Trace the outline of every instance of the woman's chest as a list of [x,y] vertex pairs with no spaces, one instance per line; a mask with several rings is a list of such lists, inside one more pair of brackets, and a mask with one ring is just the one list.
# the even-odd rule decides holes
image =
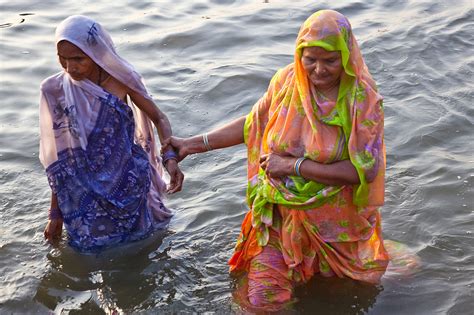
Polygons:
[[295,117],[290,121],[272,126],[267,134],[267,140],[270,150],[277,153],[283,153],[292,155],[296,157],[305,156],[320,163],[327,163],[338,160],[344,159],[346,148],[346,140],[343,132],[340,126],[324,124],[324,122],[317,120],[311,122],[305,116],[301,117]]

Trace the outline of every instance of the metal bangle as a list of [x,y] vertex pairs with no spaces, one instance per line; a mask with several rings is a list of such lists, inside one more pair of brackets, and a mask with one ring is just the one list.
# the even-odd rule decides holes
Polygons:
[[306,159],[305,157],[301,157],[297,159],[294,165],[294,170],[296,175],[301,177],[302,176],[300,172],[300,169],[301,165]]
[[207,151],[211,151],[212,149],[212,148],[209,143],[208,136],[207,132],[206,134],[205,132],[202,137],[203,139],[204,145]]
[[163,166],[166,166],[166,162],[172,159],[178,161],[178,156],[174,150],[172,150],[165,152],[162,156],[162,162]]

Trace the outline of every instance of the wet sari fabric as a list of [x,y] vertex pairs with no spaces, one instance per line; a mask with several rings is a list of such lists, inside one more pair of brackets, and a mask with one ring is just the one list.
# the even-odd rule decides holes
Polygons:
[[[234,254],[229,262],[231,271],[235,272],[244,271],[249,272],[249,297],[253,305],[263,301],[276,302],[288,300],[292,284],[306,281],[316,274],[345,276],[358,280],[374,283],[378,282],[386,269],[389,259],[382,242],[379,208],[384,200],[385,150],[383,140],[383,113],[382,100],[364,62],[348,21],[344,16],[335,11],[323,10],[315,13],[301,26],[296,43],[294,62],[277,72],[272,79],[265,95],[254,105],[245,122],[244,135],[248,150],[248,180],[247,199],[250,209],[244,219]],[[357,170],[360,180],[360,185],[328,186],[296,176],[281,178],[269,178],[259,166],[260,155],[270,153],[276,153],[298,157],[304,157],[323,164],[349,159]],[[301,62],[302,49],[316,45],[330,51],[340,51],[344,69],[341,79],[337,101],[329,101],[311,84]],[[376,172],[375,179],[369,183],[366,179],[366,173]]]
[[[64,71],[45,79],[41,86],[40,117],[40,159],[45,168],[50,187],[57,196],[59,206],[69,238],[70,245],[83,252],[95,252],[115,244],[143,239],[157,229],[165,226],[171,213],[164,205],[161,198],[165,185],[161,177],[161,170],[151,123],[146,116],[132,102],[126,103],[89,80],[75,81]],[[62,22],[57,28],[56,41],[66,40],[74,44],[112,76],[130,88],[149,98],[141,78],[128,63],[117,55],[110,37],[101,26],[87,17],[73,16]]]

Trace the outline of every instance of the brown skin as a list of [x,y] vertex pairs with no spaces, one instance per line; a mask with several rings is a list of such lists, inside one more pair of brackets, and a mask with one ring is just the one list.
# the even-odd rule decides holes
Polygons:
[[[338,51],[331,52],[319,47],[308,47],[303,50],[302,57],[302,63],[310,81],[320,93],[332,101],[337,99],[340,80],[343,70],[341,55]],[[329,164],[323,164],[307,159],[300,166],[300,173],[304,178],[328,185],[352,185],[359,184],[360,180],[357,172],[350,160],[339,161]],[[243,133],[245,117],[241,117],[224,126],[208,133],[209,144],[213,150],[233,146],[244,142]],[[275,178],[295,175],[294,166],[297,158],[274,153],[260,156],[260,165],[268,175]],[[171,145],[178,153],[180,161],[188,155],[207,151],[201,135],[188,138],[171,137],[163,142],[163,148],[167,149]],[[374,167],[374,171],[366,174],[368,183],[374,180],[378,167]]]
[[301,61],[304,68],[311,82],[315,86],[317,90],[331,100],[336,100],[337,98],[341,76],[343,72],[342,59],[339,51],[328,51],[320,47],[308,47],[303,50]]
[[[63,220],[61,219],[51,219],[53,220],[48,220],[48,222],[45,228],[44,233],[44,238],[48,240],[49,242],[53,244],[57,242],[60,239],[62,231],[63,224]],[[53,209],[58,207],[57,198],[57,197],[52,191],[51,196],[51,201],[50,208]]]
[[[128,96],[139,109],[143,111],[154,124],[157,129],[159,137],[161,143],[172,135],[171,125],[167,117],[151,100],[144,97],[139,93],[131,89],[117,80],[100,67],[79,48],[70,42],[64,41],[60,41],[57,46],[59,61],[64,70],[75,80],[82,80],[87,79],[97,84],[112,94],[125,101]],[[167,193],[174,193],[180,191],[182,187],[184,176],[180,169],[176,160],[171,159],[166,162],[165,167],[171,178]],[[61,236],[63,219],[49,220],[44,232],[45,239],[52,242]],[[51,203],[51,207],[57,207],[57,196],[52,192]],[[170,150],[171,148],[165,149]]]

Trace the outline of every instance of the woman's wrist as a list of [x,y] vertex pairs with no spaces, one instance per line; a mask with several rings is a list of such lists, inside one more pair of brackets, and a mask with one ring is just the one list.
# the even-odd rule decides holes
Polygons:
[[178,165],[178,160],[176,159],[168,159],[167,161],[163,163],[163,164],[167,170],[171,167],[176,167],[174,166]]
[[290,176],[295,176],[296,174],[294,172],[294,165],[297,159],[297,158],[290,157],[285,161],[287,161],[286,166],[286,171],[289,177]]
[[306,159],[305,157],[299,157],[301,158],[297,158],[294,160],[293,169],[293,174],[300,177],[304,177],[303,176],[301,173],[301,166]]
[[162,154],[162,162],[163,166],[167,167],[168,162],[173,160],[177,162],[176,163],[178,162],[178,156],[176,152],[172,149],[167,151]]
[[210,145],[208,137],[208,134],[206,133],[205,132],[202,136],[202,140],[204,144],[204,146],[206,151],[210,151],[213,150],[211,146]]
[[49,211],[48,212],[48,219],[51,220],[62,220],[63,218],[62,213],[59,207],[50,207]]
[[208,151],[204,142],[203,135],[197,135],[197,136],[184,140],[185,142],[184,148],[187,155],[191,154],[200,153]]

